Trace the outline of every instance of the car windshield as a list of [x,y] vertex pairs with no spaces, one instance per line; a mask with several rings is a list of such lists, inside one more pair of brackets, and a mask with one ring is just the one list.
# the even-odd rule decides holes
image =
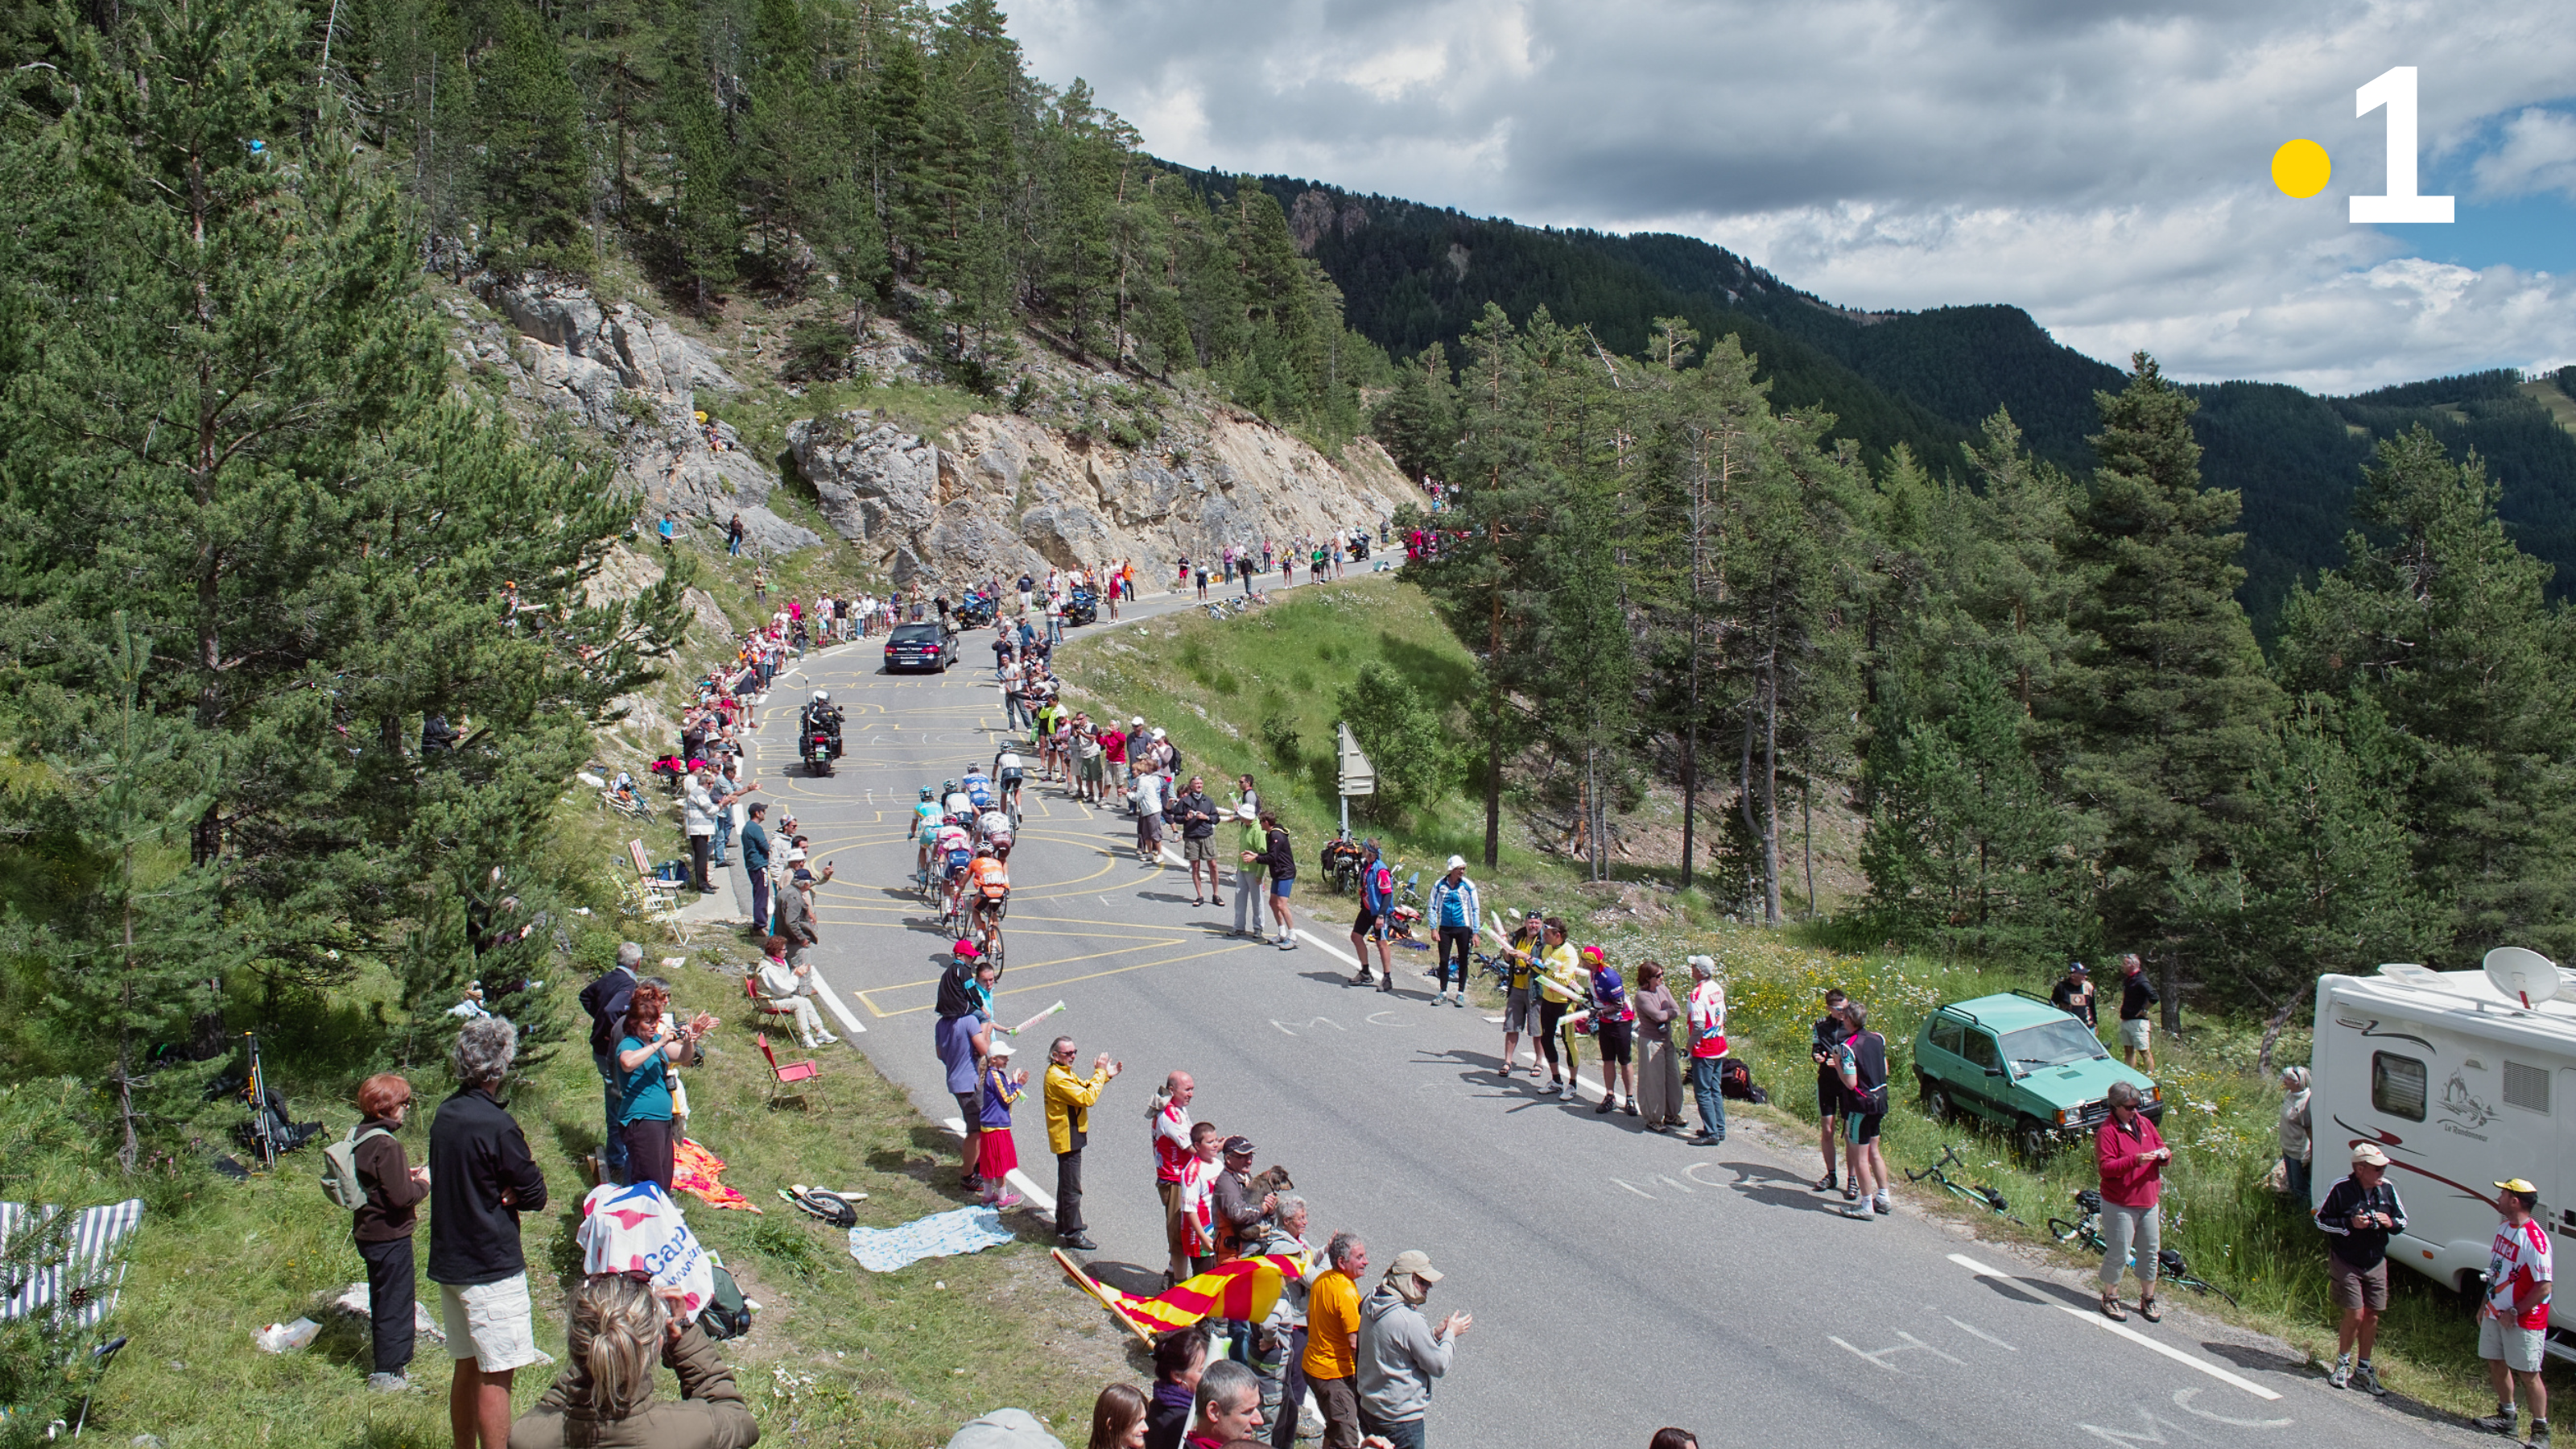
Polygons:
[[2038,1068],[2106,1057],[2107,1053],[2096,1038],[2080,1022],[2066,1019],[2006,1033],[2002,1041],[2005,1056],[2018,1067]]
[[909,644],[936,643],[939,638],[938,626],[927,624],[899,626],[889,637],[889,642]]

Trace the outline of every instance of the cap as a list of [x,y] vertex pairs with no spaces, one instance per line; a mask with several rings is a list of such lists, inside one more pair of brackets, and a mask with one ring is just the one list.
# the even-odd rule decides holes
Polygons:
[[1146,723],[1143,717],[1139,716],[1131,719],[1130,723],[1132,727],[1143,727]]
[[2519,1178],[2496,1181],[2493,1185],[2500,1189],[2527,1197],[2538,1197],[2538,1189],[2530,1181]]
[[1604,953],[1598,946],[1587,945],[1580,948],[1578,954],[1583,957],[1597,963],[1606,963]]
[[813,872],[802,866],[798,866],[792,873],[792,881],[797,884],[804,884],[813,882],[815,878]]
[[1434,1268],[1427,1254],[1420,1250],[1404,1250],[1396,1256],[1387,1269],[1387,1276],[1415,1276],[1427,1283],[1437,1283],[1445,1276]]
[[2071,974],[2084,975],[2089,975],[2089,970],[2082,962],[2074,962],[2069,965],[2068,969]]
[[981,956],[980,948],[975,941],[961,939],[952,946],[952,955],[961,959],[973,959]]
[[987,1055],[991,1057],[1005,1058],[1014,1054],[1015,1048],[1007,1041],[996,1041],[988,1048]]
[[1704,954],[1696,954],[1686,957],[1686,966],[1698,970],[1714,971],[1716,964],[1712,956]]
[[2384,1151],[2373,1143],[2363,1142],[2352,1147],[2350,1161],[2355,1165],[2371,1165],[2384,1167],[2389,1164],[2389,1159]]
[[1223,1145],[1224,1154],[1228,1156],[1240,1156],[1249,1157],[1255,1154],[1256,1147],[1250,1138],[1240,1135],[1235,1135],[1226,1139]]
[[1166,731],[1160,727],[1155,727],[1150,732],[1151,738],[1158,741],[1166,738]]
[[1001,1407],[966,1423],[946,1443],[945,1449],[1063,1449],[1062,1443],[1025,1410]]
[[1465,868],[1467,863],[1463,856],[1453,854],[1447,861],[1444,869],[1451,870],[1459,870]]

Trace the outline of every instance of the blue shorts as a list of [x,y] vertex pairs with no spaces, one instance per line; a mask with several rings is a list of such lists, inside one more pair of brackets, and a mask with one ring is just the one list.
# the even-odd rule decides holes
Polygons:
[[1271,894],[1276,898],[1285,899],[1290,897],[1294,881],[1293,877],[1285,879],[1273,879],[1271,887]]
[[971,853],[966,851],[951,851],[946,858],[946,870],[951,874],[961,872],[971,863],[972,857]]

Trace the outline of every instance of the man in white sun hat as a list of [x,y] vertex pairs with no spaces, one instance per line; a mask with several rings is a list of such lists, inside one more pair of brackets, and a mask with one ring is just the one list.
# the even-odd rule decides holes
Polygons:
[[1447,859],[1445,875],[1433,885],[1426,904],[1428,916],[1436,931],[1435,988],[1433,1003],[1446,999],[1459,1008],[1466,1007],[1465,990],[1478,924],[1483,920],[1480,894],[1475,883],[1466,876],[1467,861],[1455,853]]

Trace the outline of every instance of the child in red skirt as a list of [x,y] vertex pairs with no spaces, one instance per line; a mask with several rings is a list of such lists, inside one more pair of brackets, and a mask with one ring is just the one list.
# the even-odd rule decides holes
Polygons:
[[977,1172],[983,1183],[982,1202],[1001,1210],[1018,1206],[1023,1198],[1007,1189],[1007,1175],[1019,1165],[1011,1129],[1011,1109],[1029,1080],[1027,1071],[1010,1071],[1013,1048],[1007,1041],[994,1042],[982,1069]]

